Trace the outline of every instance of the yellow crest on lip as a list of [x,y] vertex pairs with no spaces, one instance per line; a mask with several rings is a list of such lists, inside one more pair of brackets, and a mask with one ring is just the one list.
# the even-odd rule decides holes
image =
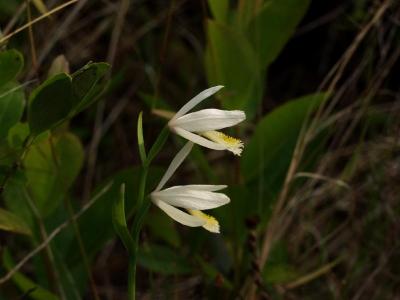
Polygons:
[[201,132],[200,134],[212,141],[222,145],[226,147],[226,149],[232,152],[236,155],[240,156],[244,146],[241,140],[235,138],[218,131],[208,131],[204,132]]
[[189,210],[189,212],[190,214],[203,220],[206,222],[202,227],[211,232],[218,233],[220,232],[220,228],[219,223],[215,218],[202,212],[198,210]]

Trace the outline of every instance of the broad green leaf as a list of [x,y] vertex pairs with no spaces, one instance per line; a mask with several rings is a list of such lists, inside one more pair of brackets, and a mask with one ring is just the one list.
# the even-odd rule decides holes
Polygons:
[[6,83],[14,79],[15,79],[18,74],[22,69],[24,63],[22,54],[16,50],[12,49],[13,50],[9,50],[1,52],[0,53],[0,87],[4,85]]
[[247,28],[248,23],[249,23],[260,10],[265,2],[268,2],[266,1],[259,1],[239,0],[238,2],[237,9],[236,14],[237,12],[237,24],[242,28]]
[[32,134],[36,135],[46,130],[51,129],[66,119],[73,108],[77,104],[77,100],[73,95],[71,81],[71,77],[63,72],[52,77],[47,80],[33,91],[30,97],[30,102],[28,116],[28,120]]
[[255,109],[255,105],[260,101],[262,93],[261,75],[256,54],[245,37],[230,27],[219,22],[209,20],[207,23],[208,41],[208,46],[206,52],[206,65],[208,80],[210,85],[217,85],[221,84],[227,87],[216,95],[221,99],[223,107],[229,109],[240,109],[245,110],[248,115],[252,115]]
[[149,246],[140,248],[138,254],[138,264],[143,267],[150,271],[168,275],[186,274],[191,272],[192,269],[188,261],[180,254],[174,250],[167,247],[161,246],[151,245]]
[[14,83],[8,83],[0,88],[0,140],[6,138],[10,128],[19,121],[22,115],[24,107],[24,93],[18,85]]
[[250,140],[246,145],[242,155],[241,164],[242,172],[247,183],[257,179],[263,183],[266,187],[273,185],[284,176],[292,158],[292,154],[301,128],[308,115],[323,101],[327,98],[327,95],[322,93],[305,96],[291,101],[277,108],[268,114],[259,122],[253,135]]
[[109,69],[110,65],[106,63],[90,63],[85,66],[73,74],[72,75],[72,86],[74,95],[78,99],[79,103],[74,109],[74,113],[78,113],[90,105],[96,100],[96,96],[102,92],[106,86],[106,82],[104,80],[105,76]]
[[249,24],[248,33],[254,48],[258,54],[262,66],[265,67],[274,61],[294,32],[296,27],[306,12],[310,2],[310,0],[273,0],[267,1],[264,6]]
[[105,82],[102,81],[106,72],[108,71],[109,65],[105,63],[92,63],[85,66],[70,76],[65,73],[58,74],[50,78],[33,91],[30,98],[30,104],[28,116],[28,120],[32,133],[36,135],[48,129],[51,129],[70,118],[87,107],[95,101],[97,96],[104,90]]
[[208,0],[208,3],[211,11],[215,19],[221,22],[226,22],[229,8],[229,0]]
[[124,245],[130,255],[134,254],[135,248],[134,242],[130,234],[129,230],[127,226],[125,210],[125,184],[120,185],[120,193],[119,197],[115,199],[112,209],[112,218],[114,229],[117,234],[120,238]]
[[25,140],[28,138],[29,134],[29,124],[25,123],[18,122],[9,130],[7,138],[8,143],[11,148],[18,149],[22,147]]
[[[55,295],[49,291],[35,283],[31,279],[19,272],[16,272],[12,278],[12,280],[15,284],[24,294],[29,295],[29,299],[40,300],[58,300],[59,298]],[[3,254],[3,264],[6,270],[10,271],[14,267],[14,263],[11,256],[9,251],[7,249]],[[27,297],[22,297],[25,298]]]
[[0,209],[0,230],[8,231],[16,233],[24,234],[29,235],[31,234],[30,228],[27,226],[25,222],[16,215],[11,212],[8,211],[1,208]]
[[35,220],[31,209],[28,204],[28,201],[26,193],[26,179],[25,172],[21,170],[18,170],[11,176],[4,187],[3,196],[7,209],[11,211],[26,223],[28,224],[31,229],[36,225]]
[[78,138],[74,135],[70,133],[64,133],[59,136],[51,136],[46,140],[33,146],[27,151],[23,164],[26,170],[26,174],[28,182],[28,189],[41,213],[45,216],[50,213],[59,205],[81,169],[84,155],[82,146]]

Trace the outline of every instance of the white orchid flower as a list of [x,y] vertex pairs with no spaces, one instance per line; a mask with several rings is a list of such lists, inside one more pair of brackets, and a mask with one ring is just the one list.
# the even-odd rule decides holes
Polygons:
[[244,112],[239,110],[232,110],[232,111],[216,109],[204,109],[191,113],[187,113],[193,108],[205,99],[209,97],[224,87],[222,86],[215,86],[203,91],[193,98],[180,109],[169,122],[168,124],[171,130],[177,134],[195,143],[208,148],[216,150],[227,150],[232,152],[236,155],[240,155],[243,149],[243,144],[241,140],[229,136],[217,130],[233,126],[243,121],[246,117]]
[[172,161],[157,187],[150,195],[152,202],[165,212],[169,216],[176,221],[184,225],[192,227],[197,227],[201,226],[207,230],[212,232],[219,233],[219,222],[213,217],[205,214],[200,210],[212,209],[226,204],[230,202],[229,197],[222,193],[215,192],[227,187],[224,185],[192,185],[176,186],[168,188],[162,190],[165,184],[173,174],[189,153],[193,146],[193,142],[188,142],[178,153]]

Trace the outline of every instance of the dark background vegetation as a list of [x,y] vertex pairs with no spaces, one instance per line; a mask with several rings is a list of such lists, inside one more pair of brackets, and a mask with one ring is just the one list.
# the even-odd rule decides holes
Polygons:
[[[312,0],[290,38],[268,69],[262,82],[262,101],[254,105],[255,112],[235,135],[250,143],[258,125],[271,111],[293,99],[325,91],[334,105],[329,112],[326,107],[319,119],[312,114],[309,124],[316,120],[321,129],[305,147],[293,180],[288,184],[284,179],[289,167],[279,155],[275,165],[269,166],[268,172],[249,182],[242,173],[243,162],[234,157],[197,148],[182,171],[173,178],[171,184],[204,183],[228,183],[233,208],[218,211],[222,233],[218,236],[172,223],[157,208],[152,208],[141,236],[141,258],[138,271],[138,291],[140,299],[317,299],[400,299],[400,197],[400,144],[399,91],[400,7],[398,1],[359,0],[323,1]],[[213,17],[207,1],[135,1],[82,0],[34,25],[32,42],[27,29],[8,40],[7,48],[16,48],[24,54],[25,66],[19,82],[30,82],[25,88],[27,94],[46,78],[53,59],[63,54],[72,73],[90,61],[106,61],[112,65],[109,84],[100,100],[64,126],[79,137],[85,150],[84,164],[69,194],[76,211],[109,179],[128,182],[128,201],[134,201],[140,163],[136,139],[136,123],[139,112],[144,111],[145,142],[150,146],[166,121],[152,112],[154,108],[176,111],[190,98],[213,83],[206,75],[205,51],[208,44],[206,20]],[[89,258],[95,286],[101,299],[126,299],[127,254],[114,235],[107,206],[99,207],[81,218],[79,224]],[[52,242],[74,280],[73,289],[83,299],[94,299],[71,231]],[[0,27],[3,31],[15,17],[10,32],[27,22],[26,9],[19,13],[23,1],[8,0],[0,2]],[[150,191],[182,143],[181,138],[171,137],[170,142],[156,160],[157,167],[151,170]],[[1,251],[10,250],[16,262],[36,244],[9,233],[1,233]],[[40,257],[25,265],[21,272],[40,285],[52,290]],[[0,299],[21,299],[27,291],[12,280],[0,287]],[[66,219],[65,206],[61,205],[45,225],[49,231]],[[358,45],[344,68],[333,76],[328,75],[353,45]],[[266,243],[271,245],[266,264],[259,264]],[[208,106],[224,106],[224,97],[208,101]],[[377,12],[385,6],[384,13],[368,27]],[[49,8],[59,5],[62,1],[44,1]],[[235,11],[239,2],[254,2],[250,1],[230,1],[231,10]],[[30,4],[33,18],[41,14]],[[103,201],[111,201],[114,194],[108,193]],[[281,119],[290,127],[290,117]],[[261,156],[252,160],[263,165]],[[293,159],[293,145],[287,156]],[[366,29],[359,44],[357,38]],[[296,130],[295,137],[304,138]],[[274,147],[265,140],[265,147]],[[281,198],[283,207],[277,210]]]

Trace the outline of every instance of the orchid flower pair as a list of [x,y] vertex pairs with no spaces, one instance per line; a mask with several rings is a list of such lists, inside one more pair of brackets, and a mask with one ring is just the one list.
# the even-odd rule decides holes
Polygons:
[[181,164],[190,152],[194,143],[215,150],[227,150],[232,152],[236,155],[240,155],[243,148],[243,143],[239,140],[226,135],[218,130],[233,126],[245,120],[245,112],[236,110],[230,111],[215,109],[205,109],[191,113],[187,113],[193,108],[205,99],[209,97],[221,89],[224,86],[216,86],[205,90],[193,98],[179,110],[169,122],[168,125],[171,131],[189,140],[189,141],[178,153],[172,161],[157,187],[150,195],[152,202],[165,212],[169,216],[176,221],[184,225],[192,227],[197,227],[201,226],[211,232],[219,233],[219,222],[213,217],[203,213],[202,210],[212,209],[226,204],[230,202],[229,197],[222,193],[216,192],[227,187],[225,185],[190,185],[178,186],[162,189],[166,183]]

